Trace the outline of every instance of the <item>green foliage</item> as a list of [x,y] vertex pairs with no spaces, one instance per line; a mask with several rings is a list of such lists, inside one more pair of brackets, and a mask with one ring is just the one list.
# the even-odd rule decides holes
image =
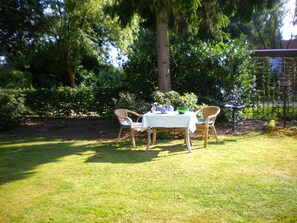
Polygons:
[[40,116],[46,116],[59,117],[64,116],[68,117],[72,115],[80,115],[85,114],[88,112],[93,111],[94,107],[94,96],[91,88],[81,87],[74,88],[66,87],[58,87],[60,88],[44,89],[25,90],[26,98],[26,105],[32,110],[33,114]]
[[4,55],[9,64],[11,63],[20,67],[24,67],[28,56],[33,50],[34,46],[40,39],[41,34],[45,28],[44,23],[44,12],[43,10],[46,6],[45,1],[27,0],[1,0],[0,7],[0,55]]
[[31,54],[31,55],[28,59],[29,66],[33,77],[33,84],[34,88],[51,88],[56,86],[67,85],[68,81],[67,76],[65,72],[65,68],[63,63],[57,55],[59,55],[59,50],[54,41],[49,41],[39,45],[35,47],[35,52]]
[[199,38],[206,39],[221,39],[222,36],[226,36],[228,34],[223,32],[222,28],[226,27],[229,23],[229,17],[233,16],[240,21],[247,22],[251,20],[254,12],[263,10],[267,8],[272,8],[279,0],[261,1],[251,1],[247,0],[243,1],[237,1],[233,0],[229,1],[220,1],[216,0],[212,1],[202,1],[200,0],[184,1],[169,0],[165,1],[136,1],[118,0],[109,8],[108,12],[115,17],[118,16],[123,27],[128,26],[133,21],[135,14],[139,15],[144,21],[145,27],[155,30],[156,26],[156,14],[161,11],[166,11],[168,14],[168,21],[166,21],[173,32],[184,35],[185,37],[194,34],[198,34]]
[[124,78],[124,74],[121,70],[113,68],[107,67],[97,71],[89,71],[85,69],[80,70],[79,74],[81,79],[80,84],[84,86],[98,87],[107,89],[110,88],[117,88],[125,86],[123,82]]
[[106,113],[110,115],[112,114],[113,116],[113,111],[118,108],[123,108],[131,110],[137,112],[141,114],[147,112],[149,109],[148,103],[142,99],[138,98],[135,94],[128,92],[120,92],[118,98],[112,98],[112,103],[110,107],[108,109],[108,113]]
[[[177,92],[182,93],[187,93],[191,92],[197,95],[199,99],[198,104],[205,103],[211,105],[223,106],[225,103],[235,101],[246,104],[250,103],[250,99],[254,92],[255,79],[250,69],[250,51],[247,44],[243,38],[226,42],[220,42],[206,43],[199,40],[193,39],[186,40],[174,35],[171,39],[170,51],[171,75],[172,89]],[[149,96],[156,90],[157,82],[157,73],[156,68],[155,53],[153,50],[149,50],[148,46],[154,46],[154,40],[152,34],[148,31],[141,38],[132,48],[131,57],[129,56],[129,60],[124,67],[131,92],[143,95],[146,100],[150,100]]]
[[172,70],[173,88],[180,92],[192,92],[198,95],[200,103],[215,104],[221,106],[227,102],[235,101],[241,103],[246,103],[248,102],[254,86],[254,79],[252,74],[249,69],[249,64],[250,52],[247,45],[243,39],[234,40],[226,43],[221,42],[217,43],[204,43],[198,40],[182,42],[178,37],[172,45],[172,60],[171,58]]
[[[243,116],[258,119],[270,119],[283,120],[284,118],[284,111],[283,106],[274,106],[270,105],[262,106],[264,105],[260,105],[256,107],[250,107],[243,110]],[[297,120],[296,109],[296,107],[294,106],[287,106],[286,111],[286,120]]]
[[171,90],[173,91],[166,92],[166,93],[159,91],[157,91],[153,92],[152,97],[154,101],[155,102],[159,104],[166,105],[172,105],[176,110],[177,108],[178,107],[185,107],[190,110],[195,111],[199,108],[198,103],[198,97],[193,93],[186,93],[182,95],[181,96],[178,92]]
[[62,129],[67,127],[67,123],[66,122],[62,120],[63,121],[59,121],[55,123],[55,128],[58,129]]
[[3,131],[11,129],[23,123],[26,119],[26,115],[28,112],[28,110],[24,104],[25,99],[24,98],[20,91],[10,90],[1,90],[0,88],[0,131]]
[[91,87],[79,86],[75,88],[65,87],[54,88],[48,89],[28,89],[23,91],[24,96],[26,99],[26,106],[30,108],[33,115],[49,117],[65,117],[86,115],[90,112],[96,112],[103,115],[108,114],[116,106],[113,102],[112,98],[118,99],[119,92],[123,89],[117,87],[113,88]]
[[271,9],[267,9],[253,14],[252,21],[250,25],[252,29],[251,28],[251,33],[248,37],[249,40],[253,45],[255,49],[276,49],[280,48],[281,44],[282,35],[281,31],[283,24],[284,19],[286,15],[284,4],[285,4],[285,1],[279,1],[277,5],[276,5]]
[[77,72],[80,65],[83,65],[83,61],[87,58],[96,62],[97,65],[107,63],[106,59],[108,56],[108,47],[110,44],[115,45],[124,50],[128,42],[129,42],[133,39],[130,29],[120,30],[119,26],[116,21],[103,12],[103,9],[108,1],[100,0],[57,1],[49,0],[48,7],[52,10],[47,16],[47,21],[49,25],[49,29],[46,33],[53,38],[47,39],[47,42],[55,39],[53,42],[58,50],[56,57],[57,58],[62,61],[63,66],[68,75],[68,85],[72,87],[76,85]]
[[25,72],[17,70],[15,70],[8,73],[6,73],[0,74],[0,87],[10,89],[16,89],[31,88],[32,86],[32,74],[29,72]]
[[156,50],[155,35],[151,30],[144,29],[139,33],[139,37],[134,43],[131,47],[128,55],[129,61],[123,65],[123,71],[124,69],[126,79],[125,80],[126,85],[130,92],[139,95],[141,94],[147,100],[149,100],[149,96],[155,91],[158,84],[158,77],[156,55]]

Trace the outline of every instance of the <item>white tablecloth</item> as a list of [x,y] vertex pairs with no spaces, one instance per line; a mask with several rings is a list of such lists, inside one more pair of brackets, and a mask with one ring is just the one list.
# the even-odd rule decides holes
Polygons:
[[144,114],[142,118],[142,124],[141,129],[144,130],[148,128],[149,127],[154,128],[187,128],[193,133],[195,132],[196,128],[196,124],[198,121],[195,113],[193,112],[187,112],[184,114],[180,114],[177,112],[169,112],[165,114],[161,114],[160,112],[149,112],[145,114]]

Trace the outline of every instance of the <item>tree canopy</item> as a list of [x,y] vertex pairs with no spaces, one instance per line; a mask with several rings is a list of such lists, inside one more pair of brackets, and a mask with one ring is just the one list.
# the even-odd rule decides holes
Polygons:
[[205,39],[214,38],[219,38],[223,35],[222,28],[227,26],[229,22],[228,16],[233,15],[242,21],[247,22],[252,19],[252,15],[255,10],[262,10],[273,7],[278,0],[248,1],[250,0],[241,1],[233,0],[222,0],[210,1],[202,0],[178,1],[174,0],[150,1],[115,0],[114,4],[111,8],[111,14],[119,16],[122,26],[128,26],[134,15],[138,14],[144,21],[144,23],[156,31],[157,51],[158,77],[158,85],[161,91],[167,92],[171,90],[171,84],[169,52],[169,39],[168,34],[169,30],[176,31],[181,31],[185,33],[195,34]]
[[1,0],[0,4],[0,55],[5,55],[7,61],[11,63],[20,63],[24,61],[26,56],[40,36],[40,30],[42,30],[44,23],[44,16],[43,11],[45,6],[43,1],[29,0],[11,0],[9,1]]
[[[147,28],[153,31],[155,46],[147,50],[156,50],[154,65],[159,74],[153,77],[160,90],[169,91],[172,87],[172,79],[177,77],[171,75],[171,61],[169,37],[175,35],[179,36],[180,41],[195,39],[220,41],[232,36],[232,25],[241,24],[252,34],[250,40],[258,43],[262,38],[255,38],[262,35],[266,41],[271,36],[271,40],[267,47],[274,46],[271,41],[277,42],[279,38],[279,26],[282,16],[278,8],[280,0],[245,1],[231,0],[216,0],[212,1],[202,0],[107,0],[41,0],[37,1],[29,0],[0,0],[0,55],[5,56],[8,62],[24,69],[32,71],[34,80],[39,79],[44,83],[48,79],[54,79],[56,85],[68,85],[73,87],[78,83],[81,70],[85,69],[93,70],[106,64],[106,59],[109,55],[109,46],[113,45],[123,50],[138,37],[139,32],[144,32]],[[142,27],[138,30],[138,21],[141,22]],[[242,28],[233,32],[242,33]],[[248,20],[253,22],[246,26]]]
[[[105,59],[109,53],[109,46],[113,45],[120,49],[126,49],[128,44],[133,38],[132,32],[129,28],[122,30],[115,20],[106,14],[103,9],[108,2],[104,0],[79,0],[75,1],[69,0],[43,0],[37,1],[27,0],[23,1],[19,0],[14,0],[10,1],[5,1],[0,6],[0,32],[1,48],[0,54],[5,55],[10,62],[22,60],[22,66],[35,66],[36,58],[41,63],[39,67],[47,67],[49,63],[54,64],[56,68],[64,80],[64,84],[74,87],[76,84],[76,75],[79,67],[87,57],[94,61],[97,65],[105,63]],[[42,61],[39,57],[41,56],[48,59]],[[38,53],[38,57],[34,56]]]

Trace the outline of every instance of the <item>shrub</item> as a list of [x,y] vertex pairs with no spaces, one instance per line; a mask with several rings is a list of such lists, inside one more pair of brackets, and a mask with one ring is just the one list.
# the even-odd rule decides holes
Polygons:
[[120,87],[108,88],[97,87],[93,87],[92,90],[94,98],[94,111],[95,111],[100,114],[104,115],[110,111],[110,107],[113,106],[113,98],[117,98],[119,97],[119,93],[123,91],[124,90]]
[[174,91],[173,90],[165,93],[162,92],[157,90],[158,91],[153,92],[152,97],[155,103],[161,104],[172,105],[175,109],[178,107],[186,107],[190,110],[195,111],[198,109],[199,109],[198,102],[198,96],[193,93],[186,93],[181,96],[178,92]]
[[26,106],[30,108],[33,114],[39,116],[51,116],[54,110],[53,104],[57,103],[57,96],[53,90],[51,89],[29,89],[24,91],[24,92],[26,99]]
[[[110,107],[114,107],[113,103],[112,98],[118,98],[120,92],[126,91],[128,85],[124,82],[125,76],[121,69],[116,69],[112,67],[103,65],[98,68],[94,70],[88,70],[81,67],[78,71],[78,79],[81,87],[85,86],[86,91],[88,89],[92,91],[90,95],[91,95],[93,102],[92,103],[92,110],[102,115],[108,114],[111,109]],[[90,101],[91,98],[85,98],[87,99],[82,101]]]
[[147,112],[149,108],[148,103],[143,100],[136,97],[133,93],[125,92],[120,92],[118,98],[114,98],[112,99],[112,103],[110,107],[108,109],[107,115],[109,115],[113,116],[113,111],[118,108],[123,108],[131,110],[137,112],[141,114]]
[[86,86],[90,86],[96,88],[96,87],[107,88],[116,88],[121,87],[124,85],[123,81],[124,77],[124,73],[120,70],[114,69],[107,67],[105,68],[100,69],[102,70],[94,71],[89,71],[85,69],[80,69],[79,72],[80,85]]
[[94,97],[92,89],[93,88],[80,86],[76,88],[64,87],[55,88],[49,89],[39,89],[27,90],[25,91],[26,97],[26,105],[31,108],[33,113],[39,116],[68,117],[74,114],[79,115],[86,114],[91,111],[94,111]]
[[8,73],[0,74],[0,87],[10,89],[18,89],[31,88],[32,86],[32,74],[29,72],[25,72],[17,70],[15,70]]
[[24,98],[22,94],[18,91],[8,90],[0,90],[0,131],[3,131],[11,129],[21,124],[25,121],[28,110],[24,104],[25,99]]
[[94,111],[95,107],[95,98],[93,92],[93,88],[81,86],[76,88],[73,91],[73,95],[72,108],[74,112],[74,113],[82,115],[82,114],[86,114],[91,111]]

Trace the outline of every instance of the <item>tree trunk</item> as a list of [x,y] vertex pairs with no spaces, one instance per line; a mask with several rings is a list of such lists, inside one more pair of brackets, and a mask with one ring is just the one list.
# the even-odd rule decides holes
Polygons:
[[158,75],[158,84],[159,90],[163,92],[167,92],[171,90],[171,83],[170,70],[169,51],[169,47],[168,26],[168,16],[166,11],[162,11],[158,13],[157,13],[156,17],[157,23],[157,53]]
[[69,79],[69,83],[70,87],[74,88],[75,86],[75,74],[71,68],[70,64],[68,62],[66,66],[67,66],[66,70],[67,68],[67,72]]

